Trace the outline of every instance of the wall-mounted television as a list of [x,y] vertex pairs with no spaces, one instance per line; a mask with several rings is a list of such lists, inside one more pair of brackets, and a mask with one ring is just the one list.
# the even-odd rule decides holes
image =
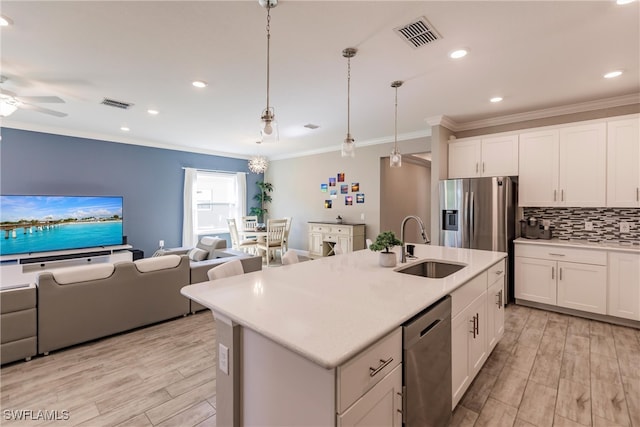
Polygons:
[[0,255],[28,254],[33,253],[121,245],[123,241],[123,198],[118,196],[46,196],[24,195],[1,195],[0,200]]

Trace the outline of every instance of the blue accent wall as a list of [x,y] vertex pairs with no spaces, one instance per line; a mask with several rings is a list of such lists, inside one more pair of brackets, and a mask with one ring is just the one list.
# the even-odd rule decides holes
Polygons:
[[107,195],[124,196],[124,233],[133,247],[143,250],[147,258],[158,248],[159,239],[165,240],[165,247],[181,247],[182,235],[184,167],[236,172],[247,172],[247,211],[254,204],[252,200],[258,189],[256,182],[264,179],[263,174],[257,175],[249,172],[246,160],[219,156],[148,147],[13,129],[3,128],[0,143],[0,194],[48,195]]

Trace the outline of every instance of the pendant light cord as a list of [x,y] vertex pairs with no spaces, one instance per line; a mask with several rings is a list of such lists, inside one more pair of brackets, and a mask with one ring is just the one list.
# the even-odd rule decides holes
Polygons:
[[271,19],[270,14],[271,4],[268,0],[267,7],[267,23],[266,27],[267,33],[267,57],[266,76],[267,100],[266,98],[267,103],[266,110],[269,111],[269,100],[270,78],[270,21]]
[[348,133],[350,139],[350,80],[351,76],[350,57],[348,57],[348,89],[347,110],[347,119],[348,117],[347,124],[347,135]]
[[394,131],[395,133],[394,142],[394,149],[397,153],[397,124],[398,118],[397,120],[398,114],[398,86],[396,86],[395,89],[395,127]]

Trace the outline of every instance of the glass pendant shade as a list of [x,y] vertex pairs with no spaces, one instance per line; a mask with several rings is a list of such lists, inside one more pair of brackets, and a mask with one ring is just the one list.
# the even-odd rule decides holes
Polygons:
[[401,167],[402,165],[402,156],[400,152],[395,148],[394,148],[391,153],[390,158],[390,167],[394,168],[395,167]]
[[277,142],[279,139],[278,125],[275,119],[275,114],[272,107],[264,110],[261,117],[260,131],[262,142],[268,143],[271,142]]
[[354,139],[350,136],[352,135],[348,134],[347,137],[342,144],[341,152],[341,156],[351,158],[355,157],[355,144]]

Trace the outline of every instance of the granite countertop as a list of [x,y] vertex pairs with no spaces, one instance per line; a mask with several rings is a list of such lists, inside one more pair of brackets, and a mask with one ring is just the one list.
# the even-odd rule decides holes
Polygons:
[[[423,245],[416,245],[415,252],[417,259],[390,269],[378,266],[379,253],[365,250],[264,270],[219,280],[186,286],[181,290],[184,295],[213,310],[215,316],[223,316],[235,323],[253,330],[327,369],[335,368],[384,336],[424,309],[505,257],[506,253]],[[467,267],[443,279],[432,279],[399,273],[394,271],[421,259],[435,259],[467,264]]]
[[594,242],[582,239],[565,239],[553,238],[548,240],[544,239],[536,239],[518,238],[513,242],[518,243],[538,245],[545,245],[571,247],[577,248],[606,250],[611,251],[640,253],[640,242],[632,243],[612,241],[606,241]]

